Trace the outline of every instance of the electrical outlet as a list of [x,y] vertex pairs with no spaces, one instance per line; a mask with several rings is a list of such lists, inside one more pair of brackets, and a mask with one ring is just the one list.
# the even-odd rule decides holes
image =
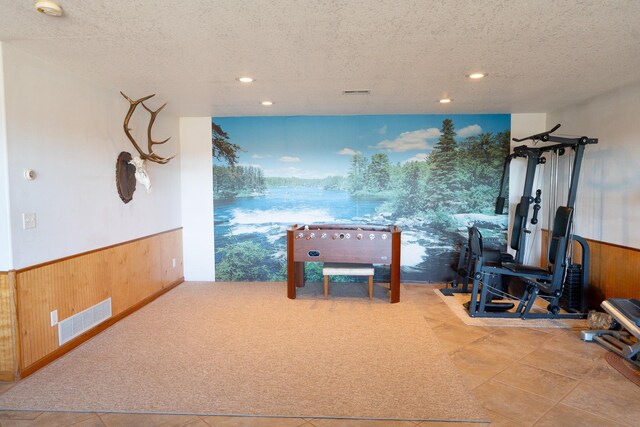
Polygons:
[[23,229],[32,229],[36,228],[36,214],[34,213],[23,213],[22,216],[23,225]]
[[55,310],[50,313],[51,325],[52,327],[57,325],[58,323],[58,315],[57,310]]
[[172,265],[174,269],[176,266],[176,260],[174,257],[172,260]]

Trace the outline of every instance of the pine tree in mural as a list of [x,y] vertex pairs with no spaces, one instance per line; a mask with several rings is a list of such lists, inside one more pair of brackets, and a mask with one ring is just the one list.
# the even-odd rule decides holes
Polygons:
[[237,151],[242,151],[242,148],[238,145],[230,142],[228,134],[218,125],[212,122],[212,156],[217,159],[226,162],[228,165],[233,166],[237,163],[238,157]]
[[462,181],[462,192],[461,199],[465,201],[461,208],[467,211],[485,212],[490,213],[493,207],[493,202],[500,185],[500,172],[502,168],[505,154],[509,149],[509,132],[502,132],[497,134],[488,133],[467,137],[460,145],[459,151],[460,165],[460,174]]
[[368,187],[370,191],[375,192],[388,190],[390,183],[390,166],[387,154],[381,153],[373,155],[370,163],[367,168]]
[[410,217],[420,212],[424,204],[424,190],[420,183],[425,176],[426,166],[425,162],[409,162],[403,166],[399,184],[396,194],[395,203],[395,214],[399,216]]
[[480,210],[488,192],[495,193],[496,189],[490,187],[491,183],[487,181],[488,175],[495,175],[495,171],[487,167],[489,159],[489,149],[492,143],[492,137],[491,133],[484,133],[466,138],[460,146],[459,152],[460,166],[460,173],[464,190],[462,197],[464,201],[463,209],[467,211],[476,211]]
[[352,156],[351,164],[351,168],[349,174],[349,191],[351,195],[355,195],[362,192],[366,189],[367,179],[367,172],[368,162],[367,158],[360,154],[356,154]]
[[458,198],[461,192],[463,182],[460,174],[459,161],[453,121],[447,118],[443,120],[441,131],[441,135],[432,152],[428,160],[431,171],[430,178],[427,184],[426,195],[427,208],[434,210],[444,209],[451,210],[462,203]]
[[227,164],[226,166],[213,165],[213,175],[214,199],[231,199],[238,196],[257,195],[266,193],[266,184],[263,172],[259,167],[249,166],[238,166],[238,152],[243,151],[240,146],[229,141],[229,136],[221,127],[212,121],[212,157]]
[[213,165],[214,199],[230,199],[240,196],[261,195],[266,192],[266,183],[262,169],[254,166],[223,166]]

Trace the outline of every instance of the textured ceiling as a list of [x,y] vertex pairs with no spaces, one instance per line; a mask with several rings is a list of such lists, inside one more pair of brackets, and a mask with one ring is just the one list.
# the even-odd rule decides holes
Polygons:
[[[304,115],[439,113],[508,113],[549,111],[640,80],[640,0],[342,0],[248,0],[113,0],[107,1],[59,0],[66,14],[58,19],[35,13],[33,0],[0,0],[0,39],[34,55],[138,98],[153,92],[177,114],[185,116]],[[469,81],[464,74],[482,70],[490,75],[481,81]],[[341,94],[344,90],[371,90],[369,96]],[[248,74],[257,80],[245,86],[234,79]],[[445,95],[455,99],[449,106],[435,101]],[[267,108],[258,104],[265,98],[276,104]]]

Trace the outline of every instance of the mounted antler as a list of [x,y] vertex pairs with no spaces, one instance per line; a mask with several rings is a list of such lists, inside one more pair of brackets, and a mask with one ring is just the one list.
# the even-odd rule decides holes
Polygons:
[[[166,105],[166,103],[154,111],[148,108],[143,102],[156,95],[154,94],[144,97],[134,101],[122,92],[120,92],[123,97],[129,101],[130,105],[129,109],[125,117],[123,127],[126,135],[140,155],[141,159],[150,161],[161,164],[166,164],[176,155],[167,158],[161,157],[153,152],[153,146],[166,143],[170,138],[170,137],[162,141],[153,141],[151,134],[151,130],[157,115]],[[138,104],[142,104],[143,106],[151,115],[147,131],[148,141],[148,153],[145,153],[140,147],[130,133],[129,122]]]

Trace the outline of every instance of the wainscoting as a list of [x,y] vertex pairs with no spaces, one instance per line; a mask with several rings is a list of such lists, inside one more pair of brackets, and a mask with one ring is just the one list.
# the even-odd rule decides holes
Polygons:
[[14,301],[14,290],[13,282],[16,275],[12,272],[0,272],[0,381],[12,381],[15,377],[17,373],[16,346],[16,324],[15,317],[16,313]]
[[[640,280],[638,276],[638,266],[640,266],[640,249],[626,247],[590,239],[586,239],[590,249],[590,286],[588,296],[590,308],[599,308],[601,302],[608,298],[631,298],[640,299]],[[581,247],[574,242],[574,262],[579,263],[581,256]],[[544,252],[547,247],[548,230],[542,230],[542,246]]]
[[[11,290],[9,277],[12,273],[0,275],[0,303],[3,314],[6,306],[16,302],[17,324],[15,328],[17,335],[15,357],[18,366],[12,368],[9,354],[12,349],[5,350],[6,325],[11,322],[0,316],[0,372],[17,372],[20,378],[26,376],[63,354],[183,281],[182,232],[181,228],[146,237],[15,271],[15,298],[7,301],[5,288]],[[111,297],[112,315],[108,320],[60,346],[58,342],[58,327],[51,325],[51,312],[57,310],[58,321],[63,320],[100,302]]]

